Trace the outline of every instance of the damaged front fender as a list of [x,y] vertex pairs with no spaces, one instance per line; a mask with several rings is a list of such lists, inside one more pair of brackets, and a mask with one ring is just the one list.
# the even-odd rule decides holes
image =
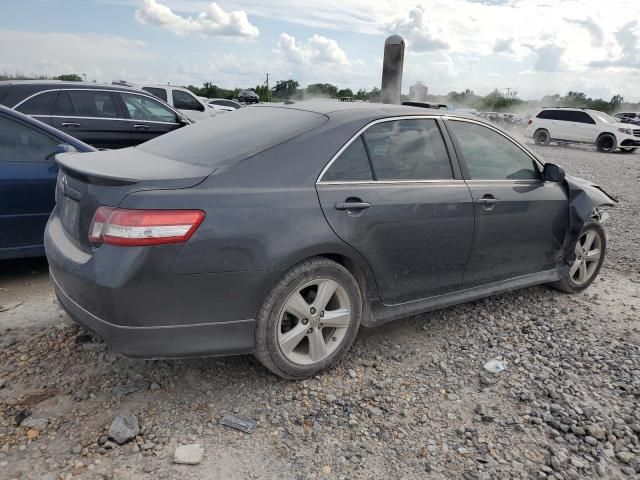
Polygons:
[[606,206],[613,206],[619,202],[600,187],[587,180],[577,177],[566,175],[564,181],[565,187],[567,188],[569,204],[569,229],[565,244],[563,257],[564,263],[570,263],[573,259],[573,247],[584,224],[591,220],[595,220],[601,223],[604,221],[603,213],[598,210],[599,207]]

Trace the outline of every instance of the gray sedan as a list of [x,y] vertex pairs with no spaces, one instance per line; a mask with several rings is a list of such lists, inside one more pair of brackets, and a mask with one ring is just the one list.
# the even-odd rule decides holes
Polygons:
[[579,292],[592,284],[604,260],[606,241],[599,207],[616,201],[590,182],[568,176],[559,166],[543,163],[536,155],[501,130],[478,119],[414,107],[357,103],[311,102],[281,106],[263,105],[207,120],[128,149],[58,157],[57,205],[46,228],[45,243],[53,283],[60,303],[77,322],[98,333],[115,350],[133,357],[179,357],[253,353],[268,369],[285,378],[307,378],[334,365],[350,347],[361,325],[370,326],[517,288],[546,283],[565,292]]

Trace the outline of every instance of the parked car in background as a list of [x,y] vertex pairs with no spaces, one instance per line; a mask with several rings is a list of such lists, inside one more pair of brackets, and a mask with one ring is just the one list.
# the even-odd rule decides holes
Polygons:
[[194,122],[210,118],[215,116],[216,112],[207,107],[206,102],[202,100],[186,88],[172,85],[157,85],[141,84],[137,87],[154,95],[170,105]]
[[636,128],[632,125],[623,123],[601,111],[586,109],[556,107],[558,108],[544,108],[529,120],[526,132],[526,136],[533,139],[539,145],[548,145],[552,142],[564,144],[594,144],[601,153],[614,153],[618,148],[625,153],[633,153],[640,144],[640,127]]
[[44,255],[43,239],[46,222],[54,206],[54,194],[58,168],[54,160],[54,155],[63,152],[88,152],[96,150],[92,147],[74,138],[39,121],[0,105],[0,259],[35,256]]
[[225,99],[213,98],[215,99],[209,99],[208,103],[209,107],[215,109],[213,110],[233,111],[243,107],[243,105],[233,100]]
[[41,81],[0,81],[0,103],[10,108],[33,117],[63,131],[96,148],[103,149],[113,149],[137,145],[153,138],[191,123],[185,116],[149,93],[127,87],[79,82]]
[[617,119],[622,123],[628,123],[636,125],[640,125],[640,113],[636,112],[621,112],[616,114],[612,116]]
[[258,103],[260,102],[259,97],[254,90],[240,90],[238,98],[239,102],[247,104]]
[[535,154],[501,130],[479,120],[449,112],[394,105],[324,101],[251,107],[179,130],[132,149],[87,154],[82,158],[58,154],[57,159],[73,195],[66,194],[59,181],[58,203],[48,223],[45,242],[54,288],[61,304],[76,321],[97,332],[114,350],[136,357],[172,357],[254,353],[266,367],[284,378],[309,378],[335,364],[351,346],[361,324],[374,325],[517,288],[546,283],[567,292],[581,292],[595,280],[603,261],[607,244],[597,207],[615,202],[597,187],[565,174],[561,167],[540,161]]

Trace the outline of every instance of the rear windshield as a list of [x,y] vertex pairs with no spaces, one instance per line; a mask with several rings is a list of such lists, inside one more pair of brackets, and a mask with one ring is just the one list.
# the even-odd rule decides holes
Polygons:
[[328,118],[324,115],[312,112],[287,108],[269,107],[246,107],[187,126],[144,143],[135,148],[180,162],[195,165],[214,166],[246,158],[299,135],[324,123]]

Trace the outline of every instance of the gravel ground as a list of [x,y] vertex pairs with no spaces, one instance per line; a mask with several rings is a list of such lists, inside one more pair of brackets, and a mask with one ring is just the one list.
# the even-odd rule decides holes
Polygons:
[[[0,315],[0,478],[175,479],[283,479],[332,478],[355,479],[388,478],[400,479],[640,478],[640,273],[637,260],[640,225],[640,155],[602,155],[589,148],[546,147],[538,150],[548,160],[562,165],[570,172],[595,180],[620,200],[607,226],[611,248],[600,277],[586,293],[570,296],[540,286],[407,319],[375,329],[361,331],[351,352],[336,369],[305,382],[287,382],[270,375],[251,357],[173,361],[134,361],[109,353],[103,344],[73,326],[53,300],[43,261],[0,263],[0,305],[12,307]],[[219,424],[227,413],[258,421],[254,433],[243,433]],[[498,374],[485,371],[483,365],[494,358],[502,361],[506,369]],[[180,461],[195,461],[195,465],[173,464],[177,446],[200,444],[180,451]]]

